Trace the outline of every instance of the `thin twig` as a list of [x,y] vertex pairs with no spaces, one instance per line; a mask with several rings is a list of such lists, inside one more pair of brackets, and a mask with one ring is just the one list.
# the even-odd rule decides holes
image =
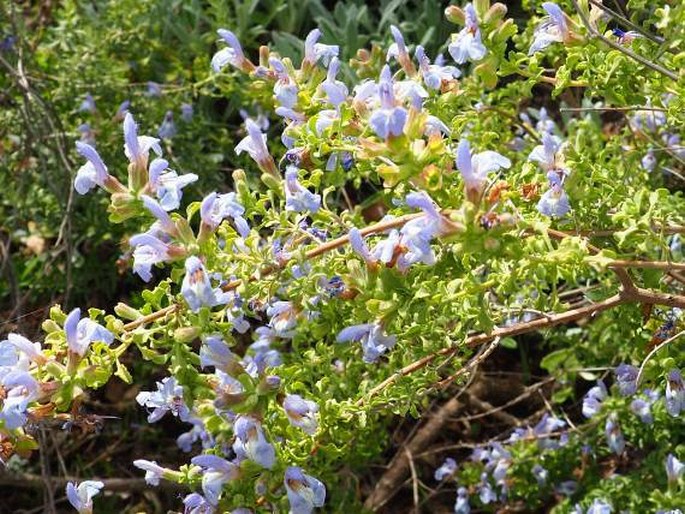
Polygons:
[[626,17],[606,6],[596,0],[589,0],[590,3],[603,10],[622,23],[627,26],[643,35],[645,37],[658,44],[662,44],[666,41],[658,36],[652,34],[630,20]]
[[617,43],[605,37],[597,31],[595,27],[592,26],[584,12],[578,4],[577,0],[571,0],[583,24],[590,34],[599,39],[612,48],[622,53],[649,68],[669,78],[674,81],[678,81],[678,75],[657,63],[653,62],[648,59]]
[[682,331],[669,338],[653,348],[643,361],[638,371],[636,379],[636,385],[639,385],[643,375],[645,367],[648,361],[662,348],[666,346],[684,334],[685,334],[685,331]]

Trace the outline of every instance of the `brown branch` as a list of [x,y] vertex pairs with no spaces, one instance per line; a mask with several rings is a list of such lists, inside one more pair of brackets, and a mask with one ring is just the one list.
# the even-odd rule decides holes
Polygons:
[[459,401],[456,397],[452,397],[433,414],[429,417],[428,421],[417,431],[415,436],[405,445],[404,452],[398,452],[387,470],[376,485],[373,491],[366,500],[364,505],[366,509],[375,510],[392,497],[397,484],[402,481],[406,475],[409,464],[407,452],[414,455],[420,452],[429,446],[441,432],[448,419],[454,415],[463,407],[463,403]]
[[[2,486],[42,490],[45,486],[44,478],[39,475],[24,473],[20,474],[10,473],[0,473],[0,483]],[[114,492],[133,492],[145,490],[150,487],[143,478],[111,478],[109,479],[98,479],[104,483],[104,490]],[[50,477],[51,484],[58,489],[64,489],[68,482],[80,483],[86,480],[94,480],[93,477],[82,478],[80,477]],[[173,482],[165,481],[161,481],[158,487],[162,489],[174,491],[183,489],[183,486]]]

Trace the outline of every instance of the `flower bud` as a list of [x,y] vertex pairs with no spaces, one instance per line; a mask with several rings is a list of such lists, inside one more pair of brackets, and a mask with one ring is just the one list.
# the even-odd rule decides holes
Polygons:
[[507,11],[507,7],[503,4],[498,2],[491,6],[487,11],[484,16],[483,21],[486,23],[491,23],[500,21],[506,15]]
[[143,316],[141,312],[121,302],[119,302],[114,308],[114,312],[120,317],[132,321],[137,319]]
[[490,0],[474,0],[473,3],[474,8],[479,18],[482,19],[485,14],[490,8]]
[[445,8],[445,16],[449,22],[460,25],[463,25],[465,22],[465,14],[463,10],[456,6],[452,5]]
[[174,338],[177,342],[186,343],[190,342],[197,338],[200,334],[201,330],[197,327],[179,327],[174,332]]

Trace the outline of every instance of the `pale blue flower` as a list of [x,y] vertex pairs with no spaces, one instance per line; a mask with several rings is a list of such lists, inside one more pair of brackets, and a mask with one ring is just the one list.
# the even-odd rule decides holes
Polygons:
[[323,483],[317,479],[304,473],[300,467],[288,467],[285,472],[284,482],[290,506],[290,514],[311,514],[315,507],[323,507],[326,497],[326,489]]
[[378,85],[378,94],[380,101],[380,107],[373,112],[369,118],[369,122],[373,130],[380,138],[385,139],[391,136],[398,136],[402,135],[408,114],[406,108],[396,105],[393,89],[392,75],[389,66],[385,65],[382,71]]
[[202,263],[198,257],[194,256],[190,256],[186,259],[185,266],[185,274],[181,288],[181,292],[193,313],[198,312],[202,306],[211,307],[219,305],[225,305],[230,299],[230,293],[222,291],[220,287],[213,288],[210,279]]
[[556,218],[561,218],[570,212],[571,208],[568,197],[564,190],[559,185],[554,185],[542,195],[537,205],[538,211],[545,216]]
[[290,76],[287,69],[280,59],[274,57],[270,57],[269,62],[277,77],[277,79],[274,85],[274,95],[280,106],[292,109],[298,104],[298,96],[299,90],[297,85]]
[[368,247],[364,241],[361,232],[356,227],[352,227],[349,231],[348,235],[350,246],[354,252],[364,259],[367,264],[372,265],[376,263],[376,259],[371,253]]
[[459,487],[457,493],[457,497],[454,508],[454,514],[471,514],[471,508],[469,503],[469,499],[468,490],[464,487]]
[[482,482],[479,488],[479,497],[481,501],[484,505],[488,505],[489,503],[496,502],[498,497],[491,485],[487,480],[487,474],[483,473],[481,477]]
[[221,222],[227,218],[231,218],[235,224],[239,234],[244,238],[248,236],[250,231],[249,225],[243,216],[245,212],[244,208],[239,202],[235,193],[218,194],[214,192],[206,196],[202,201],[200,211],[202,222],[212,232],[216,230]]
[[104,482],[85,480],[76,486],[74,482],[68,482],[66,488],[66,496],[71,505],[81,514],[91,514],[93,511],[93,503],[92,498],[99,493],[104,486]]
[[311,31],[307,36],[305,40],[305,47],[304,58],[302,62],[302,69],[306,66],[304,64],[314,66],[317,62],[321,61],[324,66],[327,66],[333,58],[338,56],[339,52],[339,45],[328,45],[317,43],[323,33],[317,28]]
[[188,103],[182,103],[180,107],[181,113],[181,118],[184,122],[189,123],[192,121],[194,114],[194,109],[192,104]]
[[545,486],[549,477],[549,473],[544,467],[537,463],[532,470],[533,475],[537,482],[539,487]]
[[190,173],[179,176],[176,171],[172,170],[164,171],[168,169],[168,163],[165,159],[157,158],[150,163],[148,184],[151,191],[155,193],[162,208],[166,211],[171,211],[179,208],[182,195],[182,189],[188,185],[198,180],[198,176],[194,173]]
[[248,118],[245,123],[248,135],[239,142],[235,149],[236,154],[239,155],[246,151],[250,156],[263,170],[270,169],[273,165],[273,160],[266,145],[267,137],[260,129],[258,125],[252,120]]
[[673,369],[668,373],[667,378],[665,398],[667,412],[672,416],[675,417],[679,415],[681,411],[685,409],[685,385],[682,378],[681,372],[677,369]]
[[300,428],[307,434],[312,435],[316,433],[318,426],[318,414],[319,407],[314,401],[307,400],[296,394],[287,394],[283,402],[283,407],[287,417],[291,425]]
[[237,478],[240,473],[239,467],[234,463],[214,455],[205,454],[192,458],[191,463],[203,468],[202,479],[202,487],[205,497],[210,504],[217,506],[219,502],[224,484]]
[[434,475],[435,480],[440,481],[444,480],[446,478],[451,477],[455,473],[458,468],[458,466],[455,460],[451,458],[446,458],[441,466],[435,470]]
[[68,315],[64,323],[64,329],[68,345],[69,351],[83,357],[92,342],[100,341],[109,346],[113,341],[114,337],[111,332],[96,322],[88,318],[81,319],[81,312],[79,308],[75,308]]
[[129,241],[130,246],[134,248],[133,255],[134,261],[133,268],[133,272],[139,275],[145,282],[149,282],[152,278],[151,267],[156,264],[172,260],[172,250],[169,244],[150,234],[144,233],[131,237]]
[[149,423],[153,423],[159,420],[168,412],[170,412],[182,421],[188,421],[190,414],[189,409],[185,403],[183,397],[183,387],[179,385],[174,377],[166,377],[161,382],[157,382],[157,391],[148,392],[144,391],[139,393],[136,397],[138,404],[152,410],[147,419]]
[[176,235],[178,231],[175,224],[167,212],[156,200],[149,196],[143,194],[139,196],[143,203],[144,207],[156,218],[162,231],[170,235]]
[[146,471],[145,480],[147,484],[155,486],[159,485],[160,480],[163,476],[163,474],[168,470],[158,465],[155,461],[151,461],[142,459],[137,460],[133,461],[133,465],[138,468]]
[[241,402],[245,399],[244,392],[245,392],[244,387],[241,382],[224,372],[220,369],[216,369],[215,374],[218,381],[212,385],[216,395],[214,402],[214,406],[219,409],[224,409]]
[[499,170],[501,168],[508,169],[511,165],[511,161],[507,158],[496,152],[492,151],[485,151],[474,155],[471,151],[469,142],[466,138],[462,138],[457,148],[456,155],[456,165],[464,180],[466,195],[468,199],[474,203],[478,203],[487,183],[487,177],[490,172]]
[[123,127],[125,144],[123,149],[128,160],[140,170],[147,170],[150,149],[153,150],[160,157],[162,152],[158,139],[150,136],[137,136],[137,126],[133,117],[130,112],[127,112],[124,119]]
[[325,130],[329,128],[333,123],[339,119],[339,113],[335,110],[328,109],[322,110],[315,116],[315,128],[317,135],[321,136]]
[[298,169],[294,166],[289,166],[286,168],[284,186],[285,184],[286,208],[287,211],[316,213],[320,207],[321,201],[320,195],[312,193],[298,182]]
[[424,82],[427,87],[434,90],[441,90],[443,83],[450,82],[458,78],[462,74],[455,66],[440,66],[435,64],[431,64],[429,59],[425,53],[423,46],[418,45],[415,51],[415,55],[419,63],[419,67]]
[[677,459],[674,455],[669,453],[666,458],[665,465],[668,481],[670,483],[674,483],[678,481],[681,476],[685,473],[685,464]]
[[211,64],[213,71],[218,72],[228,64],[233,66],[238,69],[245,71],[250,71],[255,67],[245,56],[239,41],[233,32],[225,29],[218,29],[216,33],[226,42],[228,46],[220,50],[212,56]]
[[326,79],[322,82],[321,86],[327,97],[328,102],[337,108],[346,101],[349,93],[347,86],[342,82],[336,79],[340,64],[339,60],[335,57],[331,61],[328,67]]
[[174,137],[177,133],[177,129],[173,117],[173,111],[169,110],[165,114],[163,121],[158,130],[158,136],[162,139],[170,139]]
[[96,186],[104,188],[105,184],[109,177],[108,169],[95,149],[90,145],[80,141],[75,142],[78,153],[87,159],[88,162],[78,169],[74,184],[74,188],[79,194],[84,195]]
[[125,117],[126,115],[129,111],[131,103],[129,99],[122,101],[117,110],[117,111],[114,116],[114,120],[117,121],[121,121],[126,118]]
[[198,493],[191,493],[185,497],[183,501],[184,507],[184,514],[214,514],[215,508],[208,500]]
[[274,447],[266,440],[260,423],[256,420],[248,416],[241,415],[237,417],[234,423],[233,428],[236,438],[232,447],[239,459],[248,459],[268,469],[273,468],[276,459]]
[[212,366],[218,369],[226,372],[236,369],[236,366],[239,366],[239,359],[230,349],[227,343],[219,336],[208,336],[203,339],[203,343],[200,349],[199,355],[200,359],[200,365],[202,369]]
[[529,161],[537,162],[545,172],[556,170],[568,175],[568,171],[562,166],[563,162],[563,157],[561,151],[563,141],[558,137],[547,132],[542,134],[542,144],[535,147],[528,156]]
[[645,154],[641,160],[641,165],[646,171],[651,172],[654,170],[657,164],[657,158],[651,150]]
[[558,42],[567,42],[571,36],[565,15],[561,9],[553,2],[545,2],[541,5],[547,14],[536,28],[534,34],[534,39],[528,51],[528,55],[532,55],[537,52],[545,49],[552,44]]
[[615,375],[620,394],[623,396],[629,396],[634,394],[637,389],[637,383],[638,369],[634,366],[622,363],[615,368]]
[[282,301],[278,300],[267,306],[267,315],[270,319],[269,326],[277,336],[284,338],[291,338],[294,334],[294,329],[297,324],[297,311],[292,303],[288,301]]
[[660,398],[660,394],[657,390],[645,389],[643,395],[633,400],[630,405],[630,409],[635,415],[639,417],[642,422],[646,424],[653,424],[653,417],[651,411],[651,406]]
[[146,96],[153,98],[158,98],[162,96],[162,91],[161,86],[157,83],[152,81],[148,81],[147,83],[147,87]]
[[586,394],[583,400],[582,409],[582,413],[587,419],[594,417],[601,409],[602,403],[608,396],[607,390],[602,380],[598,381],[596,386],[592,387]]
[[397,337],[384,335],[382,326],[377,323],[368,323],[347,327],[340,332],[337,337],[337,342],[361,342],[363,353],[363,361],[367,363],[375,363],[381,355],[395,346]]
[[88,92],[85,97],[81,104],[80,103],[79,111],[83,112],[87,112],[94,113],[96,110],[95,100],[94,99],[90,92]]
[[605,433],[608,445],[611,451],[618,455],[620,455],[625,450],[625,441],[618,422],[617,416],[613,413],[606,419],[605,429]]
[[46,359],[42,352],[41,344],[37,342],[33,342],[18,334],[13,333],[9,333],[6,340],[0,342],[0,348],[4,350],[0,352],[0,366],[7,366],[11,367],[17,364],[19,357],[16,352],[20,352],[26,355],[30,361],[34,362],[39,365],[45,363]]
[[180,435],[176,438],[177,445],[181,450],[187,453],[191,452],[194,443],[199,440],[202,442],[202,448],[206,449],[214,447],[216,443],[212,435],[208,433],[202,420],[196,417],[192,417],[187,421],[192,424],[191,430]]
[[487,52],[486,47],[482,44],[481,34],[478,23],[477,15],[472,3],[468,3],[464,8],[465,18],[465,26],[452,40],[448,47],[448,51],[457,64],[462,64],[469,60],[474,62],[483,59]]
[[40,387],[37,381],[26,371],[19,369],[11,369],[8,373],[0,375],[0,387],[4,392],[4,397],[2,401],[2,408],[0,411],[0,421],[4,422],[4,427],[9,430],[13,430],[24,426],[28,420],[27,409],[30,402],[38,399],[40,391]]
[[612,514],[612,508],[610,504],[601,499],[595,499],[588,509],[586,514]]

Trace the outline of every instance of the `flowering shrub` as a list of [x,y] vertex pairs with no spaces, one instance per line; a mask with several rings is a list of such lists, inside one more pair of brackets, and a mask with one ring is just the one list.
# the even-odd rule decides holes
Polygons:
[[[467,379],[495,349],[519,344],[514,337],[542,330],[550,339],[541,365],[556,381],[553,399],[536,419],[473,449],[471,457],[449,456],[433,475],[436,482],[454,483],[454,511],[555,507],[576,512],[677,511],[685,493],[681,413],[685,408],[679,330],[685,299],[680,233],[685,232],[683,195],[668,186],[671,175],[682,180],[682,80],[675,71],[682,61],[676,30],[685,19],[685,5],[666,6],[652,14],[661,37],[596,3],[540,4],[528,26],[517,27],[504,5],[485,0],[446,8],[446,17],[460,28],[445,46],[453,64],[405,40],[399,27],[392,26],[390,46],[361,52],[349,63],[356,81],[342,80],[339,42],[324,42],[318,28],[307,36],[300,62],[265,48],[249,56],[231,30],[218,27],[219,48],[210,61],[214,73],[234,75],[251,112],[270,112],[271,124],[254,116],[246,119],[244,138],[234,146],[246,169],[233,170],[230,192],[206,191],[202,198],[188,198],[183,189],[192,184],[202,188],[202,174],[173,171],[158,138],[145,134],[133,111],[122,112],[123,154],[105,162],[91,142],[75,143],[83,162],[73,181],[79,195],[108,195],[111,223],[136,223],[141,231],[128,237],[132,272],[148,285],[139,307],[118,303],[113,312],[51,309],[41,343],[13,333],[0,343],[0,436],[3,461],[36,449],[34,427],[50,419],[72,419],[79,399],[115,376],[129,383],[135,380],[122,358],[132,352],[166,371],[153,390],[140,391],[135,398],[152,424],[171,416],[188,429],[176,442],[189,456],[185,462],[158,462],[155,455],[135,455],[132,461],[152,487],[168,480],[185,488],[184,508],[187,513],[359,511],[361,501],[341,469],[359,471],[386,447],[388,414],[418,414],[434,392]],[[67,500],[80,512],[91,512],[106,482],[86,481],[66,486]],[[553,119],[546,109],[525,110],[522,102],[544,85],[563,106],[563,116]],[[576,378],[597,382],[582,399],[582,416],[571,420]],[[627,122],[610,132],[597,112],[624,113]],[[157,135],[166,139],[177,134],[173,115],[166,115]],[[381,508],[380,492],[365,499],[368,510]],[[636,29],[612,33],[615,24]],[[613,376],[596,373],[616,366]]]

